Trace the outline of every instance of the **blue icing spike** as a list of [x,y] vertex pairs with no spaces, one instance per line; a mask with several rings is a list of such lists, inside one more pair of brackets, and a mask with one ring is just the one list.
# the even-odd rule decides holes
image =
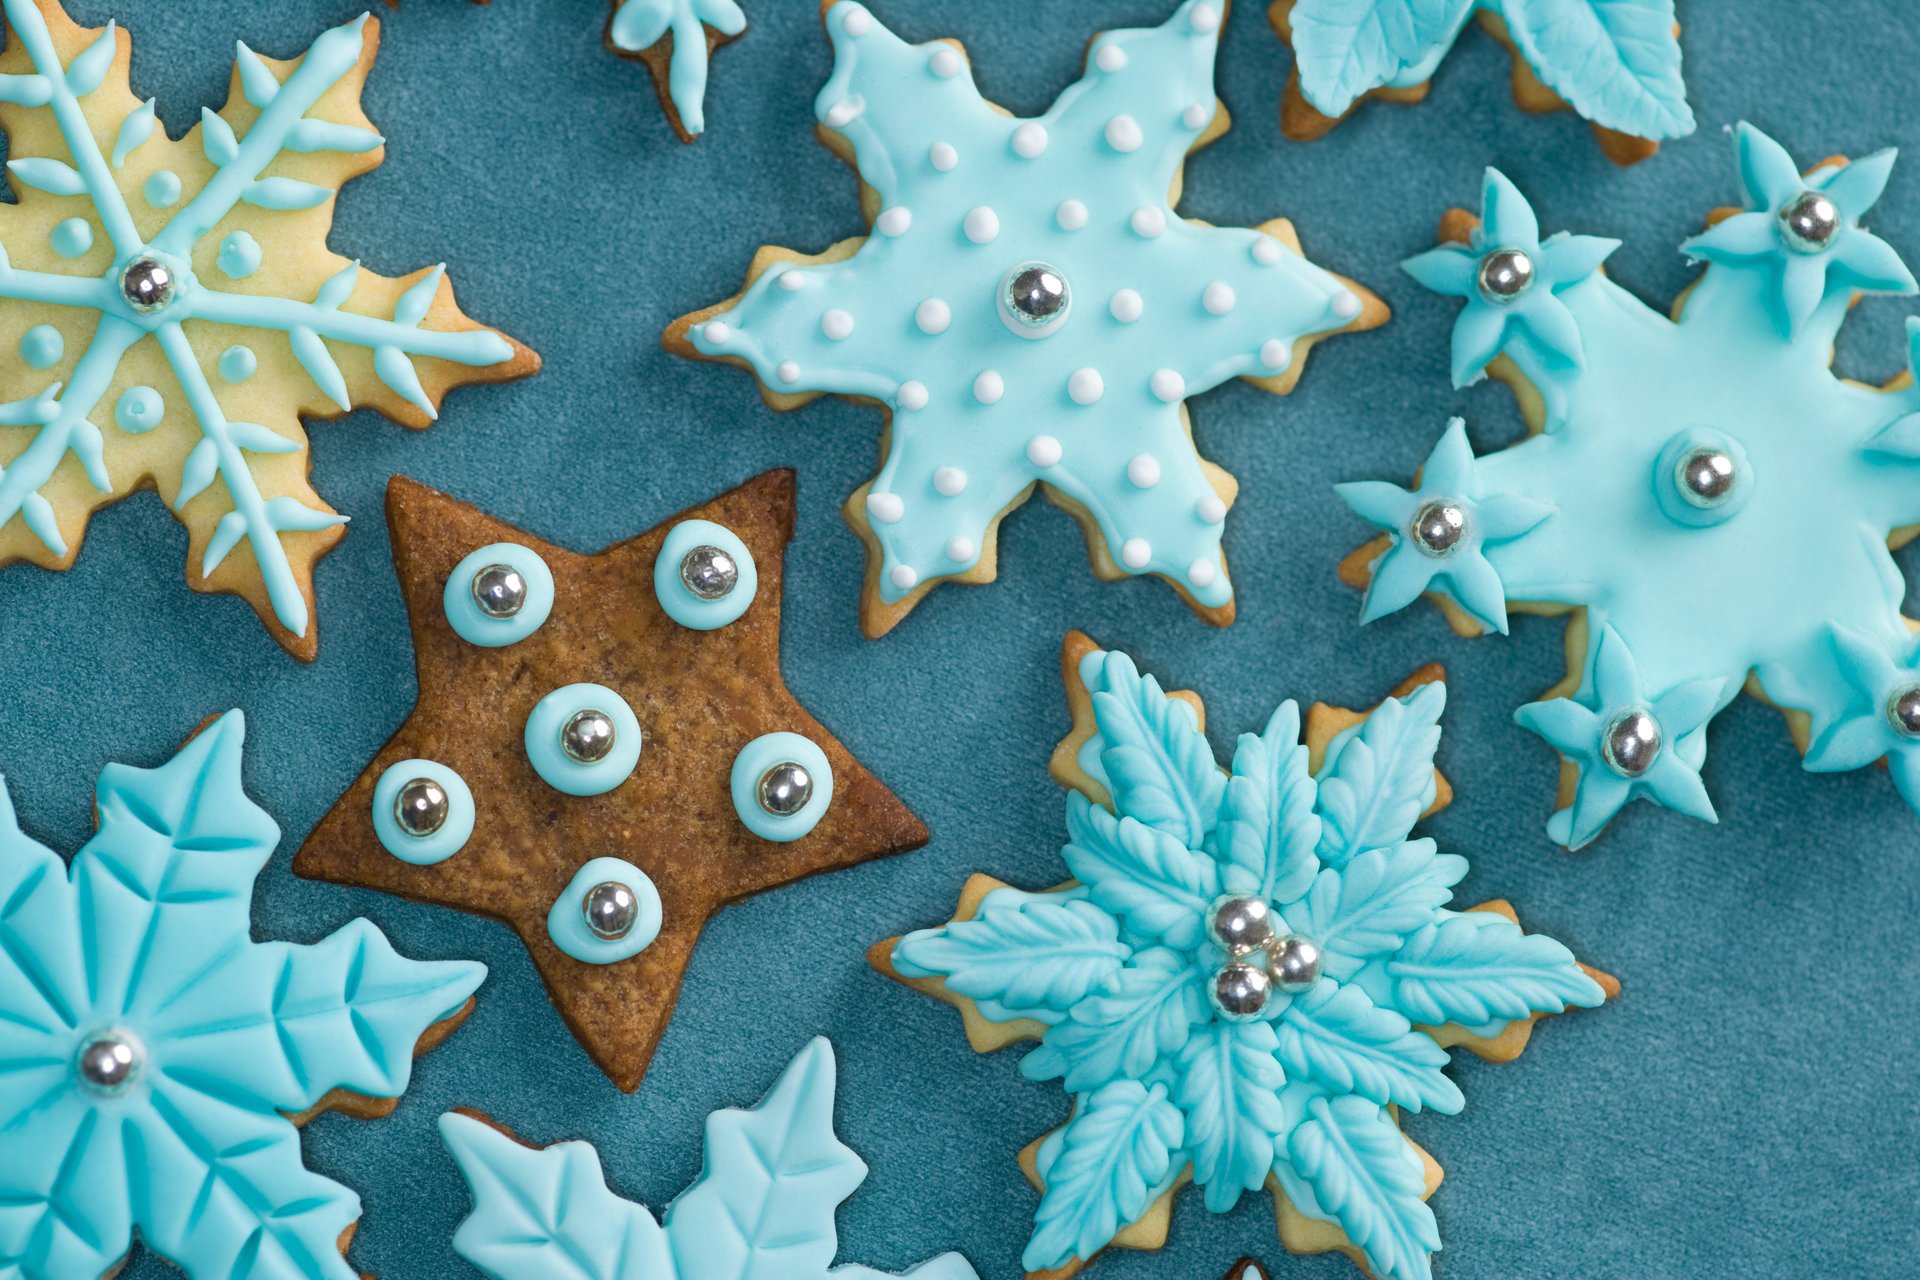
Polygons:
[[747,19],[735,0],[619,0],[607,34],[613,47],[629,54],[644,51],[670,36],[674,42],[668,70],[668,95],[682,131],[691,139],[705,131],[704,105],[708,79],[709,40],[705,28],[711,28],[722,40],[737,37],[746,30]]
[[572,796],[594,796],[613,790],[630,777],[639,761],[643,744],[642,728],[627,702],[615,691],[599,684],[575,683],[555,690],[540,699],[529,716],[524,731],[524,748],[537,774],[555,789]]
[[833,773],[824,752],[808,738],[789,732],[775,732],[753,739],[738,754],[731,770],[729,788],[737,816],[750,831],[766,840],[782,843],[798,840],[811,832],[830,807],[833,794]]
[[231,279],[244,279],[257,271],[262,261],[262,250],[255,238],[242,229],[229,234],[221,243],[216,259],[219,269]]
[[613,964],[640,954],[657,939],[663,919],[662,901],[655,884],[646,874],[625,860],[602,856],[584,864],[555,901],[548,915],[548,934],[553,943],[572,958],[594,965]]
[[66,219],[57,224],[49,236],[49,242],[54,251],[62,257],[71,259],[83,256],[91,249],[94,241],[93,227],[85,218],[74,217]]
[[59,363],[64,354],[64,339],[60,331],[49,325],[41,324],[29,328],[22,336],[19,343],[20,356],[27,365],[36,370],[45,370]]
[[675,525],[668,533],[657,556],[653,573],[654,593],[665,613],[684,628],[705,631],[723,628],[738,619],[752,603],[758,587],[758,573],[750,550],[735,533],[716,523],[703,520],[688,520]]
[[432,760],[408,759],[390,765],[375,784],[372,802],[372,823],[382,847],[401,861],[422,866],[441,863],[461,850],[472,835],[476,818],[475,802],[469,786],[457,772]]
[[1334,331],[1372,327],[1385,313],[1348,282],[1307,262],[1285,224],[1221,228],[1181,218],[1167,198],[1188,153],[1217,128],[1214,72],[1221,13],[1205,0],[1188,0],[1159,28],[1110,31],[1094,41],[1087,71],[1042,117],[1015,119],[983,100],[960,53],[947,42],[907,45],[858,3],[840,2],[826,14],[836,66],[815,107],[821,124],[848,144],[880,207],[866,240],[844,261],[776,261],[710,318],[669,331],[682,355],[746,362],[775,397],[825,392],[878,400],[891,414],[886,459],[848,508],[870,545],[868,634],[887,630],[938,581],[991,577],[994,533],[1001,515],[1042,483],[1095,530],[1101,572],[1161,575],[1214,621],[1229,621],[1233,595],[1219,545],[1232,486],[1199,458],[1186,427],[1184,401],[1237,376],[1289,390],[1312,341]]

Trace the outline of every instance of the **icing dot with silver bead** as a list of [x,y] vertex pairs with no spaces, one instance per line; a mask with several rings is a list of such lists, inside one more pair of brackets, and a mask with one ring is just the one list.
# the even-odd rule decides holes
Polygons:
[[603,856],[592,859],[580,867],[554,901],[547,918],[547,930],[552,943],[568,956],[584,963],[602,965],[617,963],[644,952],[658,937],[663,919],[663,905],[657,888],[649,876],[625,859]]
[[1616,715],[1607,724],[1602,734],[1601,747],[1602,758],[1611,770],[1621,777],[1631,779],[1643,776],[1654,766],[1664,746],[1662,729],[1654,716],[1644,708],[1631,708]]
[[680,557],[678,567],[680,581],[687,591],[701,601],[715,601],[723,598],[736,589],[740,576],[737,562],[725,549],[708,544],[703,544],[690,550]]
[[613,721],[608,714],[596,708],[586,708],[576,712],[562,724],[559,735],[560,747],[567,757],[577,763],[591,765],[606,759],[616,747],[617,732]]
[[763,773],[758,784],[757,797],[761,808],[776,818],[788,818],[799,812],[810,801],[813,791],[812,776],[801,763],[781,760]]
[[751,552],[736,533],[715,522],[695,519],[678,522],[668,533],[655,560],[653,575],[654,594],[663,611],[677,624],[698,631],[712,631],[736,621],[753,602],[758,586],[757,570]]
[[388,766],[375,783],[370,815],[376,837],[386,852],[411,865],[428,866],[442,862],[460,852],[472,835],[477,815],[471,789],[456,771],[437,761],[409,758]]
[[463,557],[448,575],[442,598],[444,614],[457,635],[470,644],[487,648],[506,647],[524,639],[545,623],[554,604],[555,588],[551,570],[537,553],[518,543],[497,543],[482,547]]
[[510,618],[519,613],[526,603],[528,592],[527,580],[510,564],[496,563],[485,566],[472,576],[470,588],[477,606],[483,614],[492,619]]
[[150,256],[140,256],[127,264],[120,274],[120,291],[127,304],[138,313],[148,314],[161,310],[171,303],[175,297],[177,286],[173,270],[164,263]]
[[1705,509],[1723,505],[1733,494],[1737,478],[1735,461],[1726,451],[1708,446],[1694,449],[1682,458],[1676,470],[1675,481],[1681,498],[1694,507]]
[[109,1030],[91,1035],[76,1052],[73,1065],[74,1074],[81,1086],[88,1092],[101,1097],[117,1097],[125,1094],[137,1084],[144,1072],[146,1056],[143,1046],[130,1032]]
[[1067,321],[1071,307],[1071,291],[1065,278],[1057,269],[1044,262],[1030,261],[1014,267],[1003,279],[999,296],[1000,313],[1008,328],[1022,338],[1038,339],[1051,336]]
[[752,740],[736,756],[730,776],[730,792],[738,818],[754,834],[769,841],[786,842],[800,839],[812,831],[830,807],[834,788],[831,766],[819,746],[801,735],[778,731]]
[[633,890],[620,880],[607,880],[592,886],[585,894],[582,903],[582,911],[588,930],[597,938],[608,941],[621,940],[631,933],[639,916],[639,902]]
[[547,784],[570,796],[593,796],[611,791],[629,778],[640,760],[643,744],[641,727],[629,704],[615,691],[599,684],[579,683],[560,688],[541,698],[528,717],[523,735],[524,749],[533,768]]

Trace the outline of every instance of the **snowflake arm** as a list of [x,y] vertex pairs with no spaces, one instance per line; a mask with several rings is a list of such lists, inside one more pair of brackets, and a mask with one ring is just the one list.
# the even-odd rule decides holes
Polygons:
[[[708,83],[711,46],[738,37],[746,30],[746,16],[735,0],[617,0],[607,33],[608,43],[620,53],[639,56],[650,63],[676,131],[689,143],[705,132],[704,105]],[[653,47],[670,36],[672,40],[671,58],[663,58]],[[716,33],[711,43],[706,29]]]

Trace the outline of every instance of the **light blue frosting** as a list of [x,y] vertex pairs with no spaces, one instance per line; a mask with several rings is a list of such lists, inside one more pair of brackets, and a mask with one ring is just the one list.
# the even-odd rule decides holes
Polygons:
[[[578,683],[561,687],[542,698],[529,715],[524,732],[524,746],[532,766],[547,783],[563,793],[575,796],[592,796],[611,791],[629,778],[641,758],[642,728],[626,700],[605,685]],[[573,716],[588,709],[603,712],[614,726],[614,743],[607,756],[587,764],[567,756],[561,745],[561,731]]]
[[[548,915],[548,933],[553,943],[569,956],[585,963],[600,965],[616,963],[640,954],[658,938],[663,916],[661,897],[652,879],[631,863],[615,857],[596,857],[582,866],[554,903]],[[588,927],[584,912],[585,897],[595,886],[611,882],[623,884],[635,896],[636,919],[628,933],[619,939],[601,938]]]
[[[1751,671],[1772,704],[1809,715],[1814,741],[1848,739],[1847,748],[1810,751],[1808,769],[1858,768],[1906,742],[1837,727],[1861,716],[1863,644],[1897,666],[1905,662],[1911,635],[1900,609],[1907,588],[1886,544],[1890,533],[1920,523],[1920,390],[1880,391],[1836,377],[1828,366],[1849,305],[1864,292],[1915,293],[1915,281],[1892,248],[1858,224],[1880,195],[1895,159],[1891,150],[1802,176],[1779,144],[1744,123],[1735,139],[1749,210],[1724,219],[1683,247],[1708,265],[1674,320],[1652,310],[1597,269],[1615,242],[1582,237],[1541,239],[1532,208],[1504,177],[1489,173],[1482,226],[1469,245],[1440,247],[1406,264],[1426,286],[1467,300],[1454,332],[1455,381],[1464,385],[1500,354],[1542,398],[1545,429],[1507,450],[1472,459],[1462,430],[1451,428],[1414,489],[1376,483],[1340,487],[1355,511],[1389,532],[1393,544],[1375,564],[1366,616],[1389,612],[1427,591],[1447,596],[1496,627],[1501,600],[1586,610],[1588,642],[1575,668],[1588,674],[1574,708],[1535,704],[1521,715],[1583,772],[1577,800],[1548,825],[1556,841],[1583,844],[1631,792],[1706,818],[1714,808],[1686,777],[1630,787],[1595,773],[1596,732],[1619,702],[1595,678],[1613,665],[1632,673],[1637,700],[1679,718],[1663,735],[1690,771],[1702,762],[1705,721],[1739,694]],[[1406,536],[1408,513],[1429,498],[1473,497],[1482,515],[1489,495],[1552,512],[1516,536],[1475,546],[1470,584],[1435,573],[1464,561],[1425,558]],[[1674,465],[1696,443],[1722,446],[1736,464],[1735,488],[1724,504],[1702,510],[1679,498]],[[1480,295],[1475,281],[1482,256],[1498,248],[1535,249],[1545,272],[1519,301],[1503,308]],[[1778,212],[1810,190],[1832,201],[1839,227],[1824,248],[1789,245]],[[1920,365],[1920,325],[1910,324],[1910,361]]]
[[[469,786],[457,772],[439,762],[421,759],[401,760],[384,771],[376,784],[372,801],[372,820],[376,836],[387,851],[404,862],[422,866],[438,864],[458,853],[472,836],[477,810]],[[396,820],[396,806],[401,790],[416,778],[436,782],[448,798],[448,816],[439,830],[427,836],[412,835],[401,828]]]
[[144,198],[150,206],[161,209],[170,208],[178,202],[182,193],[182,184],[178,175],[171,170],[161,169],[149,175],[142,188]]
[[[1087,512],[1120,573],[1159,573],[1204,607],[1224,607],[1233,597],[1219,546],[1227,505],[1195,449],[1181,408],[1186,399],[1236,377],[1273,378],[1287,370],[1302,339],[1348,327],[1363,309],[1357,294],[1264,229],[1220,228],[1179,217],[1167,200],[1176,173],[1217,112],[1213,78],[1221,15],[1214,4],[1189,0],[1158,28],[1109,31],[1094,40],[1086,73],[1043,115],[1026,121],[998,111],[981,96],[964,58],[947,42],[907,45],[856,2],[837,3],[826,15],[837,64],[815,107],[822,127],[846,139],[881,207],[872,232],[851,259],[824,265],[789,264],[759,275],[737,303],[689,332],[698,354],[745,361],[773,394],[825,392],[875,399],[891,412],[887,455],[865,498],[865,520],[879,549],[876,593],[887,604],[981,564],[1001,515],[1040,484]],[[1040,338],[1008,319],[999,300],[1010,271],[1036,261],[1056,268],[1072,295],[1066,320]]]
[[116,403],[114,421],[121,430],[130,434],[141,434],[159,425],[164,418],[165,410],[164,400],[154,388],[138,385],[125,391]]
[[[1408,833],[1435,796],[1434,756],[1446,691],[1437,683],[1385,704],[1329,744],[1319,775],[1309,774],[1296,705],[1283,703],[1260,734],[1242,734],[1223,774],[1189,704],[1169,697],[1123,654],[1093,651],[1076,673],[1091,696],[1098,731],[1081,758],[1096,757],[1112,809],[1071,794],[1063,859],[1077,883],[1059,891],[993,890],[973,918],[905,936],[891,959],[906,978],[937,977],[991,1021],[1035,1020],[1047,1029],[1021,1068],[1033,1080],[1060,1078],[1075,1102],[1073,1116],[1037,1153],[1045,1188],[1022,1264],[1032,1273],[1091,1258],[1190,1170],[1210,1210],[1223,1213],[1274,1178],[1296,1209],[1340,1226],[1378,1277],[1426,1280],[1440,1236],[1424,1197],[1423,1165],[1388,1110],[1458,1112],[1465,1099],[1443,1071],[1449,1054],[1417,1027],[1456,1024],[1485,1036],[1532,1015],[1600,1004],[1605,995],[1562,945],[1489,912],[1456,912],[1445,905],[1469,866]],[[1221,895],[1255,896],[1268,904],[1279,931],[1316,942],[1324,959],[1320,978],[1297,995],[1276,989],[1262,1014],[1236,1022],[1216,1012],[1207,991],[1228,956],[1208,935],[1208,914]]]
[[[766,840],[783,843],[797,840],[809,834],[829,809],[833,793],[833,773],[825,753],[809,739],[791,732],[775,732],[753,739],[737,754],[730,775],[730,792],[737,816],[752,833]],[[768,770],[781,763],[796,763],[807,771],[814,785],[808,802],[792,815],[770,814],[759,802],[759,783]]]
[[64,354],[64,339],[60,331],[49,325],[34,325],[24,333],[19,343],[20,356],[25,363],[36,370],[44,370],[60,362]]
[[217,365],[218,371],[223,380],[231,384],[243,382],[249,379],[258,371],[258,360],[252,349],[240,343],[227,348],[222,354]]
[[[864,1182],[868,1168],[834,1133],[835,1061],[829,1042],[816,1038],[794,1058],[764,1100],[752,1109],[715,1111],[707,1120],[703,1171],[658,1220],[644,1207],[610,1192],[596,1150],[582,1141],[565,1142],[543,1149],[528,1148],[480,1120],[452,1112],[441,1117],[440,1132],[473,1192],[474,1209],[454,1237],[454,1250],[492,1280],[887,1280],[881,1272],[851,1264],[832,1265],[839,1248],[835,1210]],[[905,1273],[913,1280],[979,1280],[965,1259],[950,1252]]]
[[[738,536],[723,526],[707,520],[687,520],[675,525],[667,534],[653,567],[654,592],[663,610],[676,622],[691,629],[706,631],[721,628],[738,619],[752,603],[758,588],[758,572],[750,550]],[[701,598],[687,588],[679,569],[686,554],[702,546],[714,546],[732,558],[738,574],[734,588],[724,596],[711,600]]]
[[[468,554],[452,569],[443,592],[443,609],[450,625],[463,640],[480,647],[495,648],[515,644],[537,631],[549,617],[554,603],[555,587],[551,569],[537,553],[523,545],[505,542],[486,545]],[[473,579],[482,570],[496,564],[506,565],[518,572],[526,586],[526,597],[520,609],[510,617],[494,618],[481,610],[473,594]]]
[[86,219],[77,217],[66,219],[57,224],[49,236],[50,245],[61,257],[76,258],[84,255],[91,249],[94,239],[92,226]]
[[230,233],[222,242],[215,260],[221,271],[230,278],[243,279],[253,274],[261,264],[263,256],[261,248],[253,236],[243,230]]
[[746,17],[735,0],[623,0],[614,13],[609,35],[614,47],[631,53],[648,49],[671,33],[674,42],[669,68],[669,95],[686,134],[697,136],[705,132],[704,105],[709,73],[709,52],[703,24],[730,38],[740,35],[746,29]]

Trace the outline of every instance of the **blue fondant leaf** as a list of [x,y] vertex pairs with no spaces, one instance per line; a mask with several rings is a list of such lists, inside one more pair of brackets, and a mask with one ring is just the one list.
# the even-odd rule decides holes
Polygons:
[[1102,665],[1103,688],[1093,694],[1093,708],[1104,746],[1100,756],[1118,812],[1174,837],[1190,848],[1198,848],[1215,821],[1225,779],[1204,736],[1199,731],[1192,707],[1166,695],[1152,676],[1141,676],[1128,656],[1108,652]]
[[1082,1093],[1114,1078],[1141,1079],[1188,1041],[1192,1028],[1206,1021],[1211,1014],[1200,981],[1186,957],[1163,947],[1140,952],[1133,965],[1110,975],[1098,992],[1073,1007],[1066,1018],[1047,1030],[1040,1044],[1021,1062],[1022,1073],[1033,1079],[1061,1077],[1068,1092]]
[[150,98],[125,116],[119,128],[111,154],[111,163],[114,168],[119,169],[131,153],[146,142],[151,135],[155,126],[155,99]]
[[1275,1139],[1285,1132],[1286,1121],[1278,1095],[1287,1080],[1275,1055],[1278,1044],[1273,1027],[1266,1022],[1214,1022],[1193,1036],[1179,1055],[1174,1096],[1186,1119],[1186,1148],[1194,1163],[1194,1180],[1204,1188],[1206,1207],[1215,1213],[1230,1210],[1245,1191],[1256,1191],[1264,1184],[1275,1159]]
[[1132,950],[1120,940],[1117,922],[1105,911],[1084,900],[1054,900],[1041,896],[989,893],[976,918],[908,935],[897,945],[896,956],[920,971],[942,975],[949,990],[978,1002],[988,1001],[1016,1013],[1039,1010],[1066,1013],[1120,969]]
[[1473,8],[1473,0],[1298,0],[1289,13],[1293,49],[1303,91],[1316,109],[1328,116],[1340,116],[1363,94],[1387,84],[1452,42]]
[[1432,1027],[1454,1022],[1472,1029],[1522,1019],[1534,1013],[1559,1013],[1569,1006],[1590,1007],[1601,1003],[1605,993],[1579,966],[1567,948],[1552,938],[1524,933],[1519,926],[1495,913],[1478,911],[1447,916],[1413,934],[1385,967],[1393,983],[1393,1003],[1415,1021]]
[[1422,838],[1360,853],[1338,868],[1321,870],[1303,899],[1282,909],[1291,931],[1314,939],[1324,951],[1327,974],[1344,981],[1369,961],[1396,952],[1404,938],[1428,924],[1451,897],[1451,887],[1464,877],[1469,867],[1462,857],[1438,854],[1432,841]]
[[1022,1256],[1028,1272],[1061,1267],[1074,1258],[1089,1259],[1145,1211],[1171,1173],[1172,1154],[1182,1146],[1184,1129],[1181,1111],[1168,1099],[1165,1087],[1125,1079],[1107,1085],[1085,1098],[1063,1133],[1058,1156],[1044,1172],[1046,1187],[1035,1215],[1036,1229]]
[[1694,118],[1686,100],[1672,0],[1501,0],[1501,11],[1513,41],[1540,79],[1588,120],[1626,134],[1653,139],[1681,137],[1694,129]]
[[288,338],[294,355],[318,387],[343,410],[351,409],[348,389],[343,375],[324,342],[313,329],[297,325],[289,331]]
[[1403,699],[1391,698],[1381,704],[1346,740],[1331,747],[1319,779],[1319,811],[1324,825],[1319,852],[1322,861],[1336,868],[1363,851],[1400,843],[1432,800],[1435,789],[1433,760],[1440,738],[1438,718],[1445,706],[1445,686],[1431,682]]
[[1332,1093],[1356,1094],[1376,1104],[1392,1103],[1416,1111],[1428,1107],[1450,1115],[1465,1105],[1461,1093],[1441,1069],[1448,1063],[1447,1053],[1431,1038],[1413,1030],[1407,1019],[1395,1011],[1375,1006],[1359,988],[1324,979],[1289,1005],[1277,1024],[1278,1057],[1290,1081],[1311,1082]]
[[52,86],[47,77],[36,74],[0,74],[0,101],[28,107],[39,107],[47,105],[51,98]]
[[240,144],[232,128],[225,119],[210,109],[202,107],[202,148],[207,160],[217,168],[230,164],[238,157]]
[[281,83],[277,76],[251,48],[242,42],[238,44],[235,63],[244,97],[252,106],[264,110],[278,93]]
[[237,510],[231,510],[222,515],[203,553],[202,576],[210,576],[229,553],[236,547],[247,532],[247,523],[243,514]]
[[1287,1151],[1292,1165],[1308,1183],[1320,1208],[1333,1217],[1368,1259],[1368,1270],[1383,1280],[1431,1280],[1430,1254],[1440,1248],[1439,1233],[1431,1211],[1424,1202],[1425,1178],[1421,1160],[1391,1119],[1376,1105],[1355,1097],[1314,1097],[1305,1103],[1305,1118],[1292,1134]]
[[284,177],[269,177],[249,183],[239,198],[245,203],[273,211],[288,211],[308,209],[322,204],[334,194],[331,188]]
[[67,69],[65,78],[69,91],[77,98],[87,97],[100,87],[111,67],[116,51],[115,22],[110,19],[107,26],[91,45],[72,60]]
[[1253,894],[1269,902],[1291,902],[1306,890],[1319,866],[1315,851],[1321,836],[1321,822],[1314,809],[1318,791],[1308,771],[1308,751],[1299,741],[1298,707],[1287,701],[1276,711],[1262,735],[1244,734],[1238,742],[1212,848],[1220,864],[1224,886],[1231,892]]
[[1204,912],[1220,891],[1219,873],[1211,857],[1188,848],[1176,838],[1129,818],[1118,818],[1076,793],[1068,800],[1069,841],[1061,854],[1077,879],[1086,884],[1095,903],[1120,918],[1127,934],[1138,946],[1162,942],[1182,950],[1197,947],[1204,936]]
[[378,133],[364,128],[311,119],[302,119],[290,129],[284,143],[287,150],[298,152],[334,151],[346,153],[363,153],[381,146],[385,140]]

